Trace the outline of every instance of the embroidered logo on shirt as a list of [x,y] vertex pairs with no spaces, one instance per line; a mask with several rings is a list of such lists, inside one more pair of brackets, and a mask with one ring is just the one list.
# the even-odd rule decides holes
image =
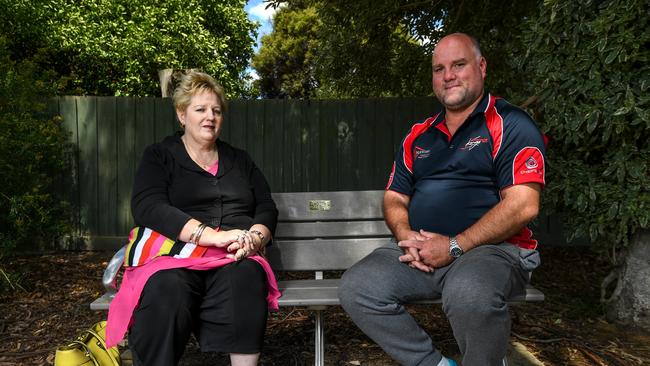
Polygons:
[[476,147],[482,143],[487,143],[489,139],[479,136],[471,138],[470,138],[463,148],[460,149],[463,150],[471,150]]
[[528,146],[521,149],[516,155],[512,163],[512,170],[513,184],[520,184],[530,182],[534,182],[543,184],[545,183],[544,174],[545,164],[544,157],[538,147]]
[[526,160],[525,164],[526,168],[530,169],[534,169],[538,167],[538,163],[536,159],[532,156],[531,156]]
[[415,151],[416,159],[422,159],[426,158],[430,156],[430,150],[428,150],[415,146]]

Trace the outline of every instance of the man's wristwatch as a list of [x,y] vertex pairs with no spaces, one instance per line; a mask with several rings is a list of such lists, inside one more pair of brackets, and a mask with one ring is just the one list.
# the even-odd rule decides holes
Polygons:
[[459,258],[464,252],[462,248],[458,245],[458,242],[455,236],[451,236],[449,239],[449,255],[454,258]]

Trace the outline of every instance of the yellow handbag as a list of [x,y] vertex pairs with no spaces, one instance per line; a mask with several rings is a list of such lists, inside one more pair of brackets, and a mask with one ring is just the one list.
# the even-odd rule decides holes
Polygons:
[[87,330],[81,333],[76,340],[65,346],[57,348],[55,355],[54,366],[120,366],[121,362],[118,347],[107,348],[105,343],[106,321],[100,321]]

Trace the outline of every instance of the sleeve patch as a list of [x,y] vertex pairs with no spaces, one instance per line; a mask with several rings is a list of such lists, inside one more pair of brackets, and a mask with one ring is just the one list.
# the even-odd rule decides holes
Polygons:
[[545,170],[544,157],[538,148],[534,147],[525,147],[517,153],[513,162],[512,172],[513,178],[513,184],[519,184],[532,182],[545,184]]

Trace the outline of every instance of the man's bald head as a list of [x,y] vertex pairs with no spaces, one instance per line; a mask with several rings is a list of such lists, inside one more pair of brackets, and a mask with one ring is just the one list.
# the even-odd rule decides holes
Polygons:
[[473,50],[477,60],[481,58],[482,54],[479,41],[474,37],[465,33],[457,32],[459,33],[453,33],[446,36],[440,39],[433,52],[432,57],[435,57],[436,51],[439,45],[443,43],[452,39],[459,40],[463,42],[469,42]]

